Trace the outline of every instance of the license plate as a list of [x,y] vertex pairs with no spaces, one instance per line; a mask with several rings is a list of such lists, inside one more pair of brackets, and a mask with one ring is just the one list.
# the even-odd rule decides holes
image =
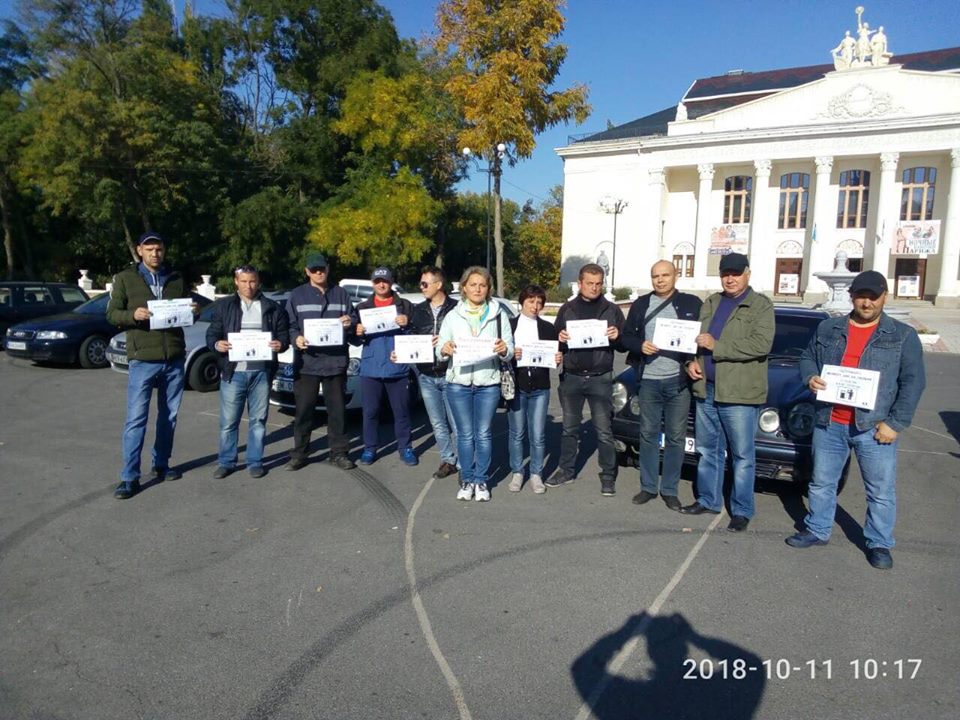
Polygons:
[[120,365],[127,366],[127,359],[125,355],[120,355],[108,352],[106,355],[108,361]]
[[[696,452],[695,442],[695,438],[691,437],[685,437],[684,444],[684,452],[687,453],[692,454]],[[661,449],[665,447],[665,435],[661,433],[659,443]]]
[[276,379],[274,382],[274,389],[279,392],[284,392],[293,393],[293,382],[288,380]]
[[17,341],[7,341],[5,346],[9,349],[25,351],[27,349],[27,345],[25,342]]

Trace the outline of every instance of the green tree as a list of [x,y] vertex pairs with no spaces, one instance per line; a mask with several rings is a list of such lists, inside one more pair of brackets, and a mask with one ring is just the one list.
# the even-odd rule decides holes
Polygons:
[[507,244],[507,281],[512,288],[517,289],[529,283],[534,283],[551,289],[560,283],[560,260],[562,236],[562,187],[556,186],[551,191],[550,198],[537,209],[525,208],[522,219],[517,228],[514,242]]
[[[460,145],[472,148],[489,160],[495,159],[497,144],[506,144],[508,162],[529,157],[534,150],[536,134],[561,122],[585,120],[589,113],[584,85],[558,90],[550,89],[566,56],[566,46],[556,42],[563,30],[562,0],[443,0],[438,9],[435,49],[449,64],[449,78],[445,87],[456,102],[466,124],[459,135]],[[500,201],[499,174],[494,175],[494,231],[498,291],[503,289],[503,241],[500,230]]]

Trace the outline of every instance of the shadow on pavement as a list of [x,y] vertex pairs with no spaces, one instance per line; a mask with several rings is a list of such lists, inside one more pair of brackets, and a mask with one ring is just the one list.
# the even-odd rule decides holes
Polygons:
[[[584,701],[589,704],[597,720],[645,720],[710,718],[714,720],[747,720],[754,717],[764,692],[766,670],[758,656],[746,649],[726,641],[699,635],[680,613],[666,617],[650,616],[645,612],[630,617],[621,628],[603,637],[573,662],[571,669],[574,682]],[[630,664],[635,667],[643,652],[644,644],[652,667],[644,680],[609,674],[607,666],[622,648],[635,637],[641,638]]]

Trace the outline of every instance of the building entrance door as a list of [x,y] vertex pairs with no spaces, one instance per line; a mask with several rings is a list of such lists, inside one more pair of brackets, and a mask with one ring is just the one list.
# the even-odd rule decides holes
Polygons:
[[801,294],[800,279],[802,275],[802,258],[777,258],[776,265],[774,288],[776,295],[785,296],[797,296]]
[[898,258],[895,263],[895,298],[908,298],[922,299],[924,295],[926,260],[914,258]]

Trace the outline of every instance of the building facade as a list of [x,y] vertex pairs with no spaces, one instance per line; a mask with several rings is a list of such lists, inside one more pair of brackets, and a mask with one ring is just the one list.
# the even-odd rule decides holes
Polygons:
[[556,151],[564,160],[563,281],[575,279],[577,267],[604,254],[611,267],[611,286],[649,289],[649,267],[658,259],[673,260],[680,272],[679,288],[700,293],[717,290],[719,257],[730,251],[750,255],[753,287],[774,297],[823,300],[828,288],[814,274],[832,269],[838,252],[846,253],[850,270],[874,269],[884,273],[896,298],[931,298],[939,305],[960,306],[960,48],[891,57],[881,30],[834,49],[834,64],[752,73],[739,71],[695,81],[678,105],[573,143]]

